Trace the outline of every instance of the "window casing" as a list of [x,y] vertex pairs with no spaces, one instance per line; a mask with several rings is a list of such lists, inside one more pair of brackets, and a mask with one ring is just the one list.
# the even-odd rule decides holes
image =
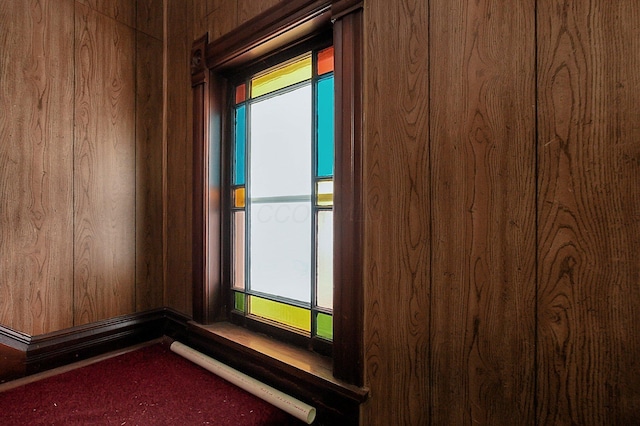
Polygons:
[[[362,245],[361,241],[362,213],[362,172],[361,163],[362,141],[362,3],[351,1],[314,1],[292,0],[269,10],[213,43],[208,43],[206,37],[195,42],[192,51],[192,80],[194,107],[194,203],[193,214],[194,319],[203,324],[219,321],[241,322],[263,332],[263,321],[255,321],[251,316],[234,314],[236,297],[231,290],[234,234],[231,229],[233,221],[233,184],[230,179],[230,145],[224,141],[232,140],[233,127],[228,112],[233,110],[230,105],[239,70],[250,72],[279,62],[282,58],[299,50],[306,51],[306,44],[326,38],[328,33],[333,40],[335,55],[335,121],[334,232],[333,270],[334,282],[333,309],[334,313],[332,354],[334,377],[356,385],[363,385],[363,342]],[[311,344],[319,351],[327,350],[326,346]],[[296,340],[297,332],[284,337]],[[327,339],[315,339],[325,344]]]

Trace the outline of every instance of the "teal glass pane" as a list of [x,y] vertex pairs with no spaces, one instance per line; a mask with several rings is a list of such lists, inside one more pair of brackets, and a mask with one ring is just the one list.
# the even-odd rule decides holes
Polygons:
[[317,135],[318,140],[317,155],[317,169],[318,177],[329,177],[333,176],[334,170],[334,77],[333,76],[320,80],[317,84],[317,122],[318,126]]
[[331,315],[326,314],[322,313],[318,313],[316,317],[316,335],[325,339],[332,340],[333,334],[333,319]]
[[246,129],[246,109],[244,104],[236,109],[235,126],[235,137],[234,156],[233,160],[234,166],[234,176],[233,181],[234,185],[245,185],[245,163]]

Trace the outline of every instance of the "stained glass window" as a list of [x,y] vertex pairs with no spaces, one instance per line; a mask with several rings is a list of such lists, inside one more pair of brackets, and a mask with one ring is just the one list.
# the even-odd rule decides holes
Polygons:
[[333,272],[333,181],[334,159],[334,102],[333,47],[303,55],[251,76],[234,87],[233,142],[231,165],[232,271],[232,305],[236,312],[287,328],[310,337],[332,340]]

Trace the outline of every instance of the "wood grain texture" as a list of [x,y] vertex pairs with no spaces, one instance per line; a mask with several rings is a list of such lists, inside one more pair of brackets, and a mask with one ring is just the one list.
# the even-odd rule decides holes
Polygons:
[[237,0],[237,20],[236,25],[240,25],[249,20],[273,6],[274,6],[282,0],[264,0],[260,1],[250,0]]
[[73,244],[72,219],[73,98],[73,1],[51,1],[4,1],[0,3],[0,109],[0,219],[0,323],[28,334],[39,334],[72,326]]
[[431,1],[432,33],[430,63],[432,98],[431,135],[433,227],[431,349],[432,424],[480,424],[493,425],[534,424],[535,267],[535,64],[534,1]]
[[427,2],[419,0],[404,0],[396,2],[368,1],[365,12],[365,178],[365,222],[364,226],[365,298],[365,374],[371,396],[363,410],[362,424],[371,425],[403,424],[408,425],[428,424],[430,416],[429,361],[430,249],[429,148],[428,13]]
[[159,41],[163,41],[163,22],[164,0],[137,0],[136,7],[136,29],[154,38]]
[[539,259],[538,324],[538,424],[640,424],[640,365],[637,360],[640,350],[640,198],[639,194],[640,172],[640,79],[638,72],[640,65],[640,3],[631,1],[613,2],[603,1],[575,2],[547,0],[538,2],[539,168]]
[[165,85],[166,102],[167,186],[166,198],[167,208],[167,241],[165,305],[189,315],[192,313],[192,200],[191,193],[192,171],[192,123],[191,114],[192,108],[190,70],[190,54],[192,34],[189,22],[193,12],[189,3],[181,0],[167,0],[167,29],[165,51],[167,64]]
[[89,7],[93,10],[99,13],[114,19],[132,28],[135,28],[136,22],[136,4],[137,0],[76,0],[76,1]]
[[163,71],[163,43],[139,31],[136,36],[136,175],[136,311],[163,307],[163,140],[163,95],[162,91]]
[[76,8],[75,46],[76,70],[75,140],[74,144],[75,242],[75,297],[74,312],[75,326],[133,312],[135,308],[135,71],[135,35],[132,29],[77,3]]
[[[196,31],[194,35],[194,39],[199,37],[208,32],[210,41],[214,40],[219,37],[225,34],[237,26],[237,0],[223,0],[218,2],[213,10],[206,15],[194,17]],[[204,3],[207,0],[194,0],[194,10],[196,10],[195,5]]]

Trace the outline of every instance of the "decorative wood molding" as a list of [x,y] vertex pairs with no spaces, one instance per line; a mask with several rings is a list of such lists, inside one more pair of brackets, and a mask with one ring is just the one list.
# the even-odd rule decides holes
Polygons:
[[334,310],[340,314],[334,316],[334,334],[333,347],[334,373],[335,377],[360,386],[364,384],[364,346],[363,233],[363,195],[362,191],[363,179],[363,87],[363,15],[361,9],[341,17],[334,24],[334,33],[336,98],[336,141],[342,141],[336,147],[336,154],[335,177],[334,235],[340,235],[340,243],[334,246]]
[[26,351],[31,341],[31,336],[27,334],[19,332],[4,326],[0,325],[0,344],[5,345],[18,350]]
[[105,353],[114,350],[134,345],[166,335],[175,338],[183,338],[189,318],[177,312],[167,308],[162,308],[135,314],[127,315],[37,336],[31,336],[0,326],[0,343],[20,351],[24,354],[24,374],[28,375],[60,366]]

